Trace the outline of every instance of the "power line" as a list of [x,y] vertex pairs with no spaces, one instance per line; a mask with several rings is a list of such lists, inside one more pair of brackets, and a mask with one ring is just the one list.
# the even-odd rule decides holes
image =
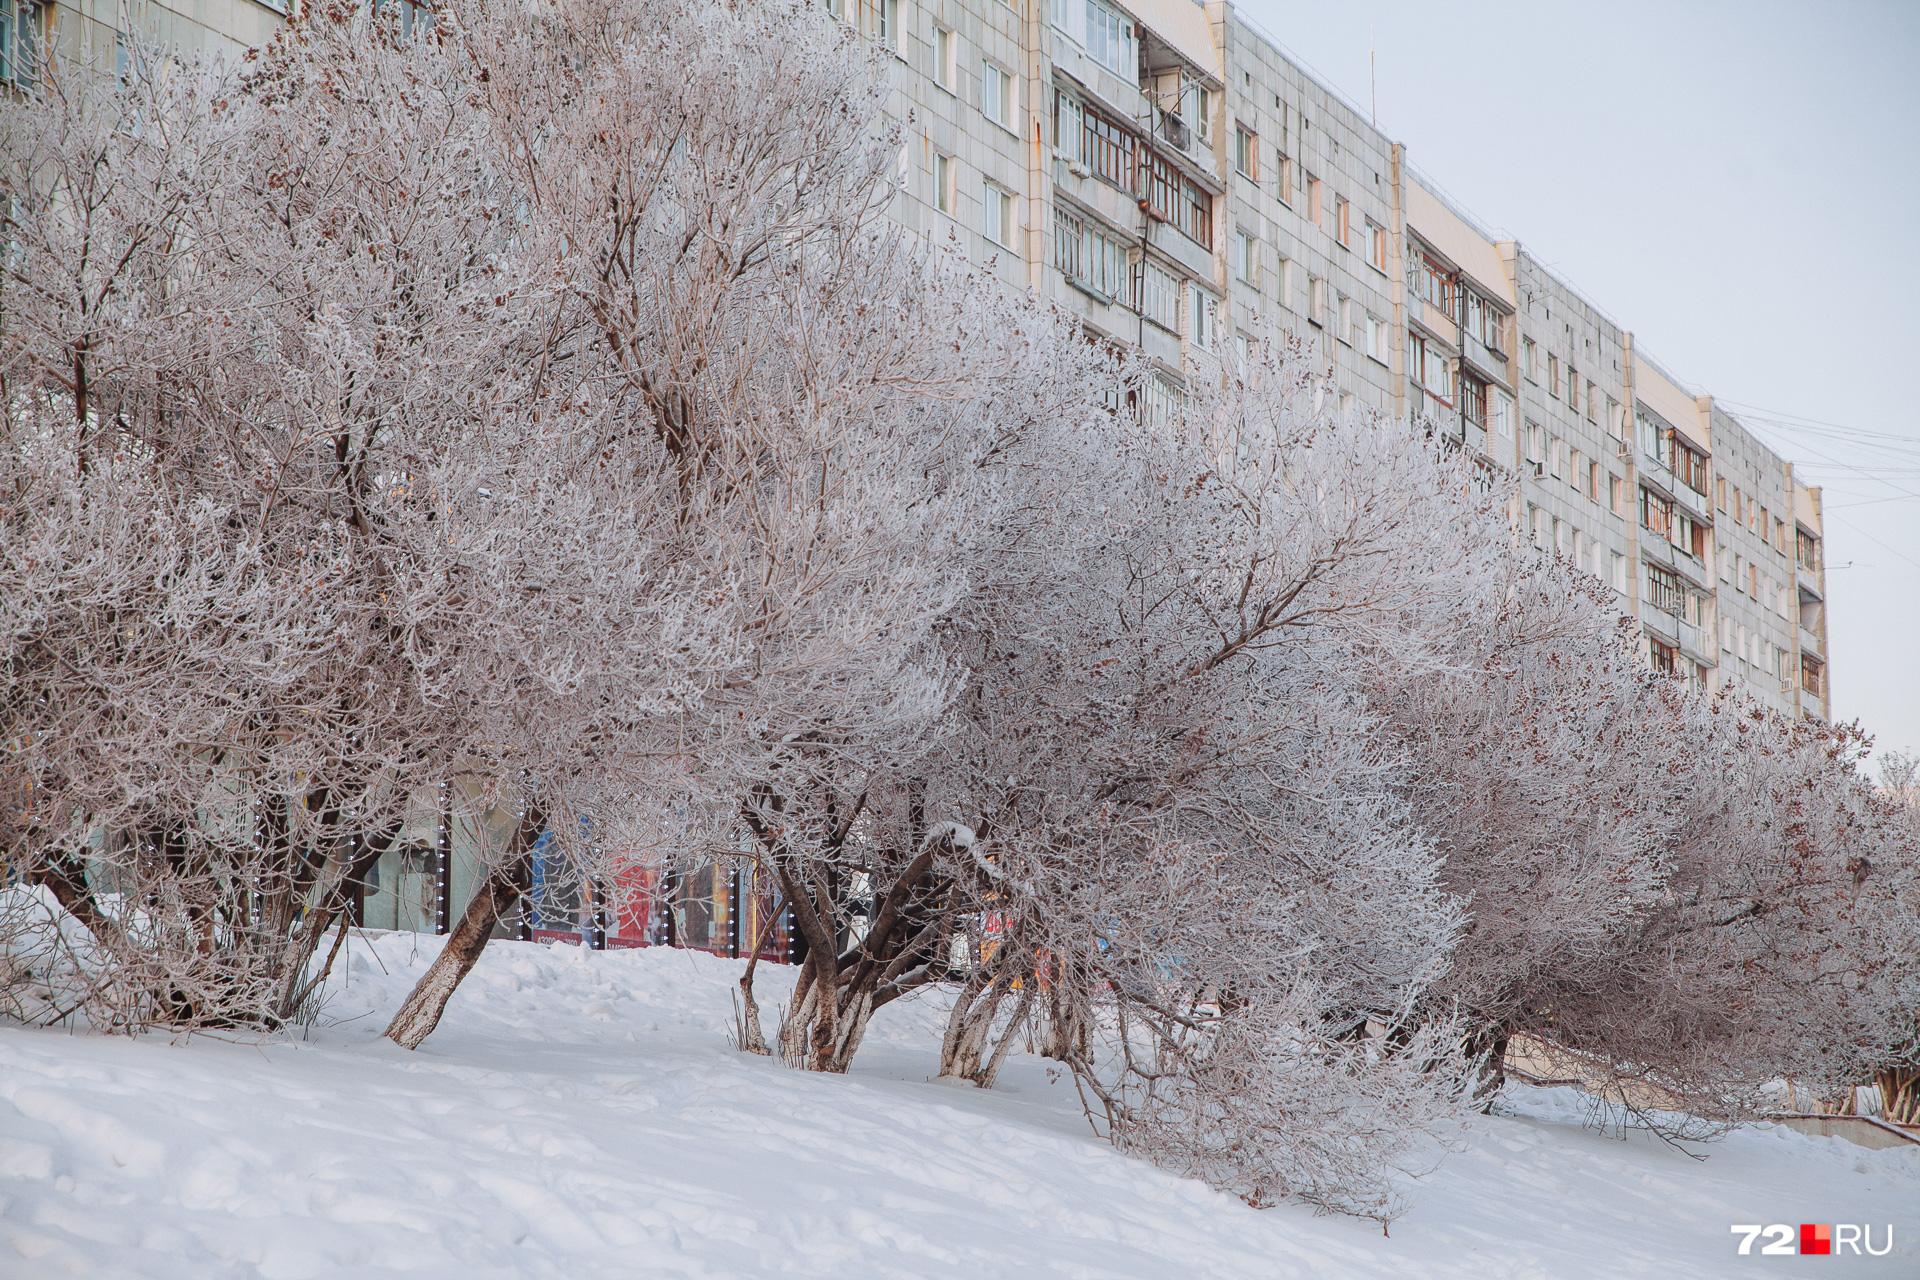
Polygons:
[[1920,570],[1920,560],[1909,555],[1867,531],[1855,522],[1836,514],[1833,519],[1846,525],[1860,535],[1875,543],[1916,568]]
[[1914,497],[1902,494],[1895,494],[1881,497],[1865,499],[1845,503],[1828,505],[1824,509],[1830,511],[1894,502],[1915,501]]

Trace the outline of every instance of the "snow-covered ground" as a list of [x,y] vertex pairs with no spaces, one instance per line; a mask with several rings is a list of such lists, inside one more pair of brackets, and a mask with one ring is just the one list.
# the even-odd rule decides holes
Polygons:
[[[409,1055],[378,1039],[385,1015],[430,958],[437,939],[393,934],[355,941],[345,982],[306,1042],[132,1039],[0,1028],[0,1277],[640,1276],[1487,1277],[1681,1276],[1807,1273],[1892,1277],[1920,1276],[1920,1152],[1877,1152],[1770,1128],[1740,1132],[1692,1157],[1642,1133],[1613,1138],[1581,1127],[1585,1100],[1570,1091],[1516,1087],[1440,1169],[1411,1188],[1415,1208],[1391,1230],[1288,1206],[1261,1211],[1123,1156],[1089,1136],[1068,1083],[1037,1058],[1016,1059],[991,1093],[933,1082],[932,1008],[888,1009],[849,1078],[810,1077],[734,1051],[726,1040],[736,963],[684,951],[609,952],[496,943],[421,1051]],[[1739,1258],[1730,1223],[1893,1223],[1897,1249],[1887,1258]],[[771,992],[788,976],[762,968]]]

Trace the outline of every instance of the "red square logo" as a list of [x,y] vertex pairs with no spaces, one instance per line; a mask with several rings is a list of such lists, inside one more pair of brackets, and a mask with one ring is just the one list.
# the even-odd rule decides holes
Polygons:
[[1803,1255],[1830,1255],[1832,1246],[1832,1228],[1830,1224],[1800,1224],[1800,1247],[1799,1252]]

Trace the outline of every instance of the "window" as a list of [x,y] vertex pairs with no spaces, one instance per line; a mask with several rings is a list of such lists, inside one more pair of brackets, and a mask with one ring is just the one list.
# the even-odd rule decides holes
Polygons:
[[1463,372],[1460,382],[1460,395],[1462,412],[1466,418],[1484,429],[1487,425],[1488,384]]
[[1714,500],[1716,508],[1723,513],[1728,510],[1727,485],[1723,476],[1715,479]]
[[0,0],[0,83],[21,86],[32,84],[40,75],[39,53],[44,27],[45,6],[33,0]]
[[1555,354],[1550,354],[1548,358],[1548,391],[1551,396],[1558,398],[1561,392],[1560,379],[1560,364],[1559,357]]
[[1595,420],[1599,399],[1597,385],[1590,380],[1586,384],[1585,413],[1589,421]]
[[1491,303],[1473,290],[1462,288],[1466,331],[1491,350],[1501,350],[1502,315]]
[[1457,283],[1452,274],[1438,262],[1422,253],[1413,257],[1409,265],[1409,287],[1415,296],[1447,315],[1452,317]]
[[1820,698],[1823,694],[1823,678],[1824,666],[1820,660],[1803,654],[1801,661],[1801,686],[1809,694]]
[[1549,467],[1549,473],[1553,478],[1564,480],[1566,472],[1566,443],[1556,436],[1551,438],[1551,447]]
[[1354,337],[1356,308],[1352,299],[1343,294],[1338,294],[1336,300],[1336,337],[1344,345],[1352,345]]
[[1143,261],[1140,288],[1141,312],[1144,317],[1170,332],[1178,333],[1178,314],[1179,284],[1172,274],[1151,261]]
[[[371,9],[376,16],[388,10],[395,13],[395,29],[402,41],[431,30],[435,14],[419,0],[374,0]],[[862,32],[871,38],[884,39],[881,23],[885,15],[878,8],[879,0],[861,0],[860,19]],[[271,6],[283,13],[287,11],[287,5],[282,1]],[[886,5],[886,10],[897,10],[897,0]]]
[[1218,330],[1217,311],[1218,301],[1198,284],[1190,283],[1188,288],[1189,321],[1191,328],[1190,337],[1195,347],[1208,352],[1216,348]]
[[1574,448],[1571,453],[1570,464],[1566,478],[1571,487],[1577,492],[1581,492],[1584,488],[1586,472],[1585,461],[1580,449]]
[[1212,93],[1208,88],[1195,82],[1188,82],[1183,90],[1180,115],[1195,139],[1203,145],[1211,146],[1211,117]]
[[1308,201],[1307,219],[1317,226],[1321,224],[1322,214],[1322,182],[1310,172],[1306,178]]
[[1609,506],[1615,515],[1626,515],[1625,505],[1624,482],[1622,476],[1610,474],[1608,482],[1609,486]]
[[1295,167],[1293,159],[1282,150],[1276,153],[1276,195],[1282,204],[1292,207],[1294,200],[1295,178]]
[[1795,535],[1796,559],[1799,566],[1809,572],[1819,572],[1820,566],[1819,539],[1805,530],[1796,527]]
[[1233,247],[1233,263],[1236,276],[1244,282],[1258,287],[1258,241],[1245,229],[1236,229]]
[[1015,131],[1014,115],[1016,90],[1013,79],[1006,70],[989,61],[983,63],[981,109],[988,119],[1010,131]]
[[1635,414],[1639,448],[1661,466],[1672,467],[1672,457],[1673,431],[1643,412]]
[[1387,272],[1387,240],[1385,228],[1369,219],[1365,223],[1365,250],[1369,264],[1382,273]]
[[1596,504],[1600,499],[1600,464],[1596,461],[1589,461],[1588,468],[1587,497]]
[[1545,512],[1529,504],[1528,510],[1530,539],[1535,547],[1545,551],[1547,545],[1547,524]]
[[1328,285],[1324,279],[1316,276],[1310,276],[1308,294],[1308,321],[1313,324],[1323,326],[1328,322]]
[[1368,312],[1365,317],[1365,351],[1368,357],[1384,365],[1388,363],[1389,357],[1387,347],[1387,322]]
[[1615,551],[1609,553],[1610,561],[1610,569],[1609,578],[1615,590],[1623,594],[1627,591],[1627,561],[1624,554]]
[[1212,249],[1212,196],[1173,164],[1171,160],[1151,151],[1148,155],[1148,206],[1153,213],[1168,220],[1175,229],[1203,248]]
[[1665,538],[1669,536],[1672,528],[1673,510],[1671,501],[1643,487],[1640,493],[1641,509],[1640,522],[1643,527]]
[[888,48],[893,48],[897,43],[899,31],[899,0],[855,0],[854,6],[856,23],[861,33]]
[[958,40],[955,32],[944,28],[935,28],[935,59],[934,78],[938,86],[951,93],[957,92],[958,74]]
[[1430,345],[1425,337],[1417,333],[1410,333],[1408,351],[1408,377],[1429,395],[1450,406],[1453,399],[1451,362],[1444,354]]
[[1523,343],[1523,362],[1525,375],[1528,379],[1537,383],[1539,379],[1539,370],[1538,349],[1536,343],[1530,338],[1524,338]]
[[1125,302],[1128,283],[1127,248],[1121,241],[1094,227],[1087,226],[1082,257],[1084,273],[1080,281],[1087,287],[1113,301]]
[[1491,391],[1491,426],[1496,435],[1501,439],[1512,440],[1514,432],[1515,402],[1513,397],[1508,392],[1496,388]]
[[1649,636],[1648,638],[1650,662],[1653,669],[1664,674],[1673,675],[1676,671],[1677,649]]
[[1676,479],[1704,497],[1708,489],[1708,456],[1675,439],[1674,443],[1673,468]]
[[1085,163],[1085,126],[1083,109],[1078,99],[1063,91],[1056,91],[1053,117],[1054,145],[1059,154],[1072,163]]
[[1128,19],[1099,0],[1085,0],[1085,47],[1095,61],[1131,82],[1137,79],[1139,71],[1134,28]]
[[955,163],[952,157],[936,152],[933,159],[934,198],[936,210],[951,217],[955,209]]
[[1673,512],[1670,539],[1673,546],[1703,562],[1705,557],[1707,527],[1697,522],[1683,510],[1675,508]]
[[1577,369],[1569,363],[1567,370],[1567,401],[1569,406],[1574,412],[1578,412],[1579,408],[1580,379]]
[[1014,197],[1002,188],[988,181],[983,188],[984,218],[984,229],[989,238],[1002,247],[1013,249],[1016,226]]
[[1545,451],[1545,432],[1539,423],[1528,421],[1526,425],[1526,438],[1524,448],[1524,455],[1526,460],[1537,463],[1543,459]]
[[1053,265],[1070,279],[1078,280],[1084,277],[1084,240],[1086,229],[1082,220],[1061,205],[1056,205],[1054,215]]
[[1132,137],[1126,129],[1090,106],[1081,103],[1079,112],[1083,129],[1080,156],[1096,176],[1132,195],[1135,189],[1135,149]]
[[1113,301],[1123,301],[1127,293],[1127,245],[1057,205],[1054,209],[1054,265],[1073,282]]
[[1350,202],[1344,197],[1335,196],[1335,233],[1337,241],[1344,247],[1351,249],[1353,230]]
[[1143,391],[1140,416],[1142,422],[1150,426],[1163,426],[1174,420],[1178,413],[1182,397],[1180,391],[1157,374],[1147,379]]
[[1258,181],[1258,136],[1243,124],[1236,122],[1234,142],[1234,160],[1236,171],[1251,180]]
[[1609,394],[1605,399],[1605,417],[1608,433],[1616,439],[1625,440],[1624,408]]

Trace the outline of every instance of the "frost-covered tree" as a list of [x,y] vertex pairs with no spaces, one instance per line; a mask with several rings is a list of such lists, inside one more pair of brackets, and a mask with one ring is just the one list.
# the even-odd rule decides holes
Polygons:
[[1740,1119],[1762,1105],[1767,1087],[1786,1077],[1828,1093],[1852,1084],[1902,1040],[1920,996],[1920,956],[1913,947],[1920,866],[1913,828],[1858,770],[1865,743],[1855,728],[1784,718],[1732,695],[1693,699],[1675,725],[1668,758],[1680,819],[1665,848],[1660,894],[1634,920],[1603,979],[1546,991],[1548,1034],[1558,1043],[1608,1065],[1624,1079],[1647,1078],[1708,1119]]
[[[10,103],[1,151],[15,192],[4,320],[8,463],[27,502],[9,509],[7,740],[18,744],[7,786],[36,800],[18,855],[105,942],[135,926],[137,960],[167,969],[163,982],[117,971],[155,992],[134,1020],[274,1022],[312,988],[305,961],[344,907],[346,886],[397,839],[410,815],[442,793],[475,810],[602,815],[593,845],[620,847],[624,796],[685,771],[678,718],[737,662],[718,582],[676,548],[668,449],[626,431],[631,409],[572,315],[559,266],[566,255],[503,173],[467,67],[444,42],[409,41],[345,3],[311,6],[247,69],[174,65],[149,52],[123,82],[66,71],[36,100]],[[154,547],[116,559],[87,544],[110,515],[156,522]],[[246,938],[271,954],[266,981],[227,981]],[[594,852],[564,823],[558,848]]]
[[1407,664],[1391,651],[1377,652],[1368,665],[1369,701],[1386,716],[1391,737],[1406,764],[1396,788],[1443,863],[1442,882],[1463,906],[1467,921],[1444,978],[1427,993],[1429,1006],[1464,1019],[1471,1053],[1486,1060],[1488,1089],[1496,1087],[1510,1037],[1550,1016],[1548,989],[1561,990],[1600,980],[1664,883],[1664,842],[1674,829],[1675,786],[1667,765],[1684,699],[1680,686],[1642,670],[1627,621],[1613,608],[1604,588],[1566,563],[1517,547],[1478,578],[1461,578],[1452,600],[1423,612],[1419,624],[1443,660],[1423,667]]
[[[1920,1006],[1916,1008],[1905,1037],[1884,1048],[1873,1063],[1872,1082],[1878,1088],[1881,1113],[1892,1121],[1911,1124],[1920,1123]],[[1910,840],[1920,843],[1920,756],[1891,750],[1879,756],[1879,775],[1882,794],[1892,803],[1887,811],[1889,822],[1905,826]],[[1920,876],[1908,881],[1907,899],[1914,913],[1920,916]]]
[[[1219,389],[1201,388],[1177,420],[1152,427],[1117,421],[1102,438],[1050,447],[1071,469],[1028,507],[989,588],[955,626],[951,643],[969,671],[955,742],[926,779],[929,809],[963,821],[974,841],[960,924],[971,960],[946,1029],[942,1071],[987,1084],[1029,1018],[1082,1084],[1098,1126],[1118,1143],[1259,1201],[1290,1193],[1351,1212],[1391,1215],[1390,1178],[1458,1107],[1465,1061],[1448,1028],[1415,1026],[1420,997],[1441,973],[1459,921],[1429,844],[1393,787],[1404,765],[1364,696],[1362,654],[1382,645],[1417,667],[1432,660],[1416,619],[1506,546],[1498,495],[1419,435],[1375,416],[1342,416],[1298,350],[1261,351]],[[1484,526],[1497,540],[1433,540],[1429,529]]]
[[[636,792],[627,807],[672,815],[682,858],[746,856],[768,871],[809,946],[814,995],[838,989],[846,898],[813,890],[842,871],[841,847],[858,828],[866,879],[882,878],[859,779],[906,777],[957,687],[932,637],[966,591],[972,532],[1000,482],[995,460],[1007,440],[1060,407],[1100,402],[1099,355],[1030,303],[942,262],[883,226],[898,141],[880,126],[883,85],[854,35],[807,5],[689,6],[638,0],[557,6],[451,5],[433,34],[468,78],[470,112],[482,119],[513,199],[550,247],[566,362],[594,368],[596,392],[617,404],[608,442],[660,487],[658,507],[683,585],[662,582],[661,595],[696,606],[719,634],[727,668],[674,725],[690,754],[680,775]],[[451,950],[392,1028],[402,1042],[416,1038],[459,977]],[[847,1029],[840,996],[808,1005],[804,995],[788,1022],[806,1040],[816,1016]],[[858,1036],[824,1032],[822,1066]],[[516,870],[510,857],[493,880],[504,898]]]

